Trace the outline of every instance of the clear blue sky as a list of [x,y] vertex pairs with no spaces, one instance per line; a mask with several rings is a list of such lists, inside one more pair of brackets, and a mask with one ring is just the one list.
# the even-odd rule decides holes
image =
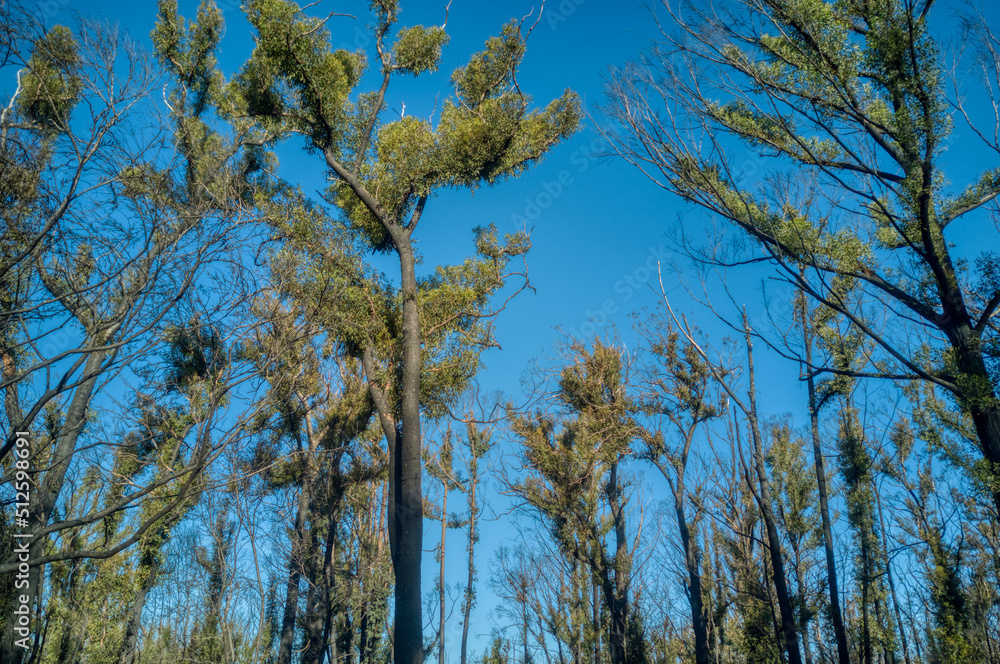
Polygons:
[[[661,190],[621,160],[599,160],[590,153],[603,149],[588,120],[583,130],[522,177],[476,193],[446,192],[430,202],[417,235],[427,271],[442,263],[459,262],[472,251],[472,227],[492,223],[509,232],[517,218],[530,218],[533,248],[527,257],[534,293],[525,293],[512,303],[497,323],[497,337],[504,351],[490,351],[483,357],[487,368],[481,379],[485,389],[518,394],[520,376],[531,360],[550,366],[559,330],[581,333],[591,315],[605,308],[630,343],[628,313],[657,304],[655,262],[672,260],[665,232],[681,213],[693,229],[707,224],[704,215]],[[639,54],[656,31],[648,9],[638,0],[549,0],[530,41],[519,79],[520,87],[542,105],[571,87],[580,94],[589,110],[603,102],[602,79],[609,65],[623,63]],[[534,0],[452,1],[448,23],[450,38],[439,73],[394,83],[389,92],[390,114],[405,105],[407,114],[426,117],[449,92],[448,77],[460,65],[508,20],[540,9]],[[50,22],[72,22],[74,13],[117,21],[145,45],[155,19],[155,3],[87,0],[48,0],[37,5]],[[771,397],[763,401],[768,414],[785,411],[801,414],[804,398],[794,365],[761,362],[758,385]],[[249,29],[234,0],[219,0],[227,22],[219,60],[225,72],[231,75],[249,55],[252,47]],[[367,3],[326,1],[311,11],[352,12],[358,19],[335,17],[329,23],[336,45],[353,49],[366,44]],[[320,161],[292,142],[279,151],[284,174],[313,190],[324,187],[325,169]],[[517,534],[506,524],[486,530],[482,545],[480,607],[473,650],[481,650],[490,627],[484,613],[490,608],[486,565],[494,547]],[[445,0],[404,2],[400,25],[442,23]],[[750,297],[765,273],[748,271],[741,274],[741,291]],[[465,542],[458,533],[448,542],[456,567]],[[452,619],[449,638],[457,654],[459,618]],[[770,290],[780,306],[790,294],[779,286]],[[181,13],[193,17],[197,2],[182,0]],[[702,318],[701,325],[717,339],[724,331]],[[427,547],[437,542],[432,522],[428,524]],[[665,270],[668,290],[678,285],[677,277]],[[433,574],[430,554],[424,588],[429,589]],[[760,312],[759,296],[750,305]],[[689,307],[678,291],[681,308]]]

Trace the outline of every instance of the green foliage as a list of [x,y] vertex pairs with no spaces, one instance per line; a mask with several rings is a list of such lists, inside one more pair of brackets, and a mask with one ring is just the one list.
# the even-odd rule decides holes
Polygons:
[[571,349],[574,355],[573,362],[562,369],[559,384],[558,398],[577,418],[577,423],[583,435],[594,437],[594,455],[606,464],[614,463],[625,454],[629,453],[632,440],[640,434],[640,430],[633,420],[632,414],[635,410],[632,400],[626,393],[620,350],[596,341],[592,351],[588,351],[581,345],[573,345]]
[[66,131],[69,125],[70,115],[83,91],[83,82],[78,71],[81,65],[78,43],[69,28],[57,25],[35,42],[32,55],[20,81],[22,91],[17,101],[19,109],[27,118],[49,131]]
[[777,422],[770,428],[771,440],[766,459],[767,464],[771,471],[771,478],[774,494],[777,498],[776,510],[789,536],[797,541],[797,546],[810,543],[807,541],[814,537],[819,527],[819,518],[816,512],[817,500],[817,489],[814,479],[810,477],[809,469],[804,451],[806,441],[799,436],[794,436],[788,422]]
[[[305,16],[295,3],[282,0],[254,0],[246,5],[247,17],[259,36],[252,56],[238,78],[231,95],[246,102],[238,106],[261,117],[269,127],[280,126],[284,129],[305,132],[313,144],[322,145],[337,141],[347,128],[347,96],[363,72],[363,61],[360,56],[342,50],[334,52],[329,47],[330,33],[320,20]],[[283,116],[287,118],[287,125],[278,120]]]
[[[472,188],[520,173],[558,141],[574,132],[581,116],[576,96],[568,92],[543,111],[528,111],[528,99],[517,90],[514,75],[524,53],[524,39],[516,23],[505,25],[502,36],[489,39],[484,50],[452,75],[457,99],[445,101],[437,130],[426,121],[411,117],[383,123],[375,122],[382,96],[361,95],[355,103],[349,99],[365,65],[360,55],[330,49],[328,31],[318,20],[307,17],[294,3],[272,0],[250,3],[248,16],[260,35],[256,49],[239,76],[231,95],[244,100],[245,110],[257,117],[263,126],[306,133],[310,147],[346,164],[357,163],[359,184],[377,200],[378,212],[360,193],[356,185],[339,178],[331,187],[330,196],[356,227],[362,230],[375,251],[391,250],[391,241],[385,224],[399,224],[412,211],[415,200],[437,188],[454,186]],[[382,62],[384,74],[417,74],[435,69],[448,36],[442,28],[417,26],[398,30],[393,59]],[[383,19],[378,38],[395,22],[397,7],[377,5]]]
[[170,389],[183,390],[196,381],[217,380],[228,365],[228,358],[226,350],[217,330],[210,326],[201,324],[197,319],[192,319],[187,324],[169,327],[165,334],[168,344],[167,361],[171,369],[167,381]]
[[[624,506],[628,501],[620,466],[631,453],[631,444],[642,433],[631,414],[636,410],[627,392],[627,376],[620,351],[597,340],[590,351],[578,343],[570,346],[571,359],[559,373],[558,390],[552,395],[566,411],[561,417],[539,412],[530,416],[513,415],[511,427],[523,445],[522,457],[528,475],[511,486],[517,494],[543,518],[560,552],[572,564],[578,564],[592,576],[594,586],[599,588],[609,623],[619,621],[621,638],[644,636],[636,606],[630,602],[629,591],[633,559],[627,536],[627,523]],[[644,662],[648,655],[645,642],[628,643],[623,639],[618,656],[627,661]],[[603,638],[615,649],[613,628]]]
[[160,0],[156,27],[150,35],[157,56],[162,64],[175,78],[177,85],[169,100],[177,113],[182,105],[189,105],[193,116],[201,116],[220,93],[223,85],[223,76],[217,69],[217,60],[215,56],[223,31],[222,13],[213,2],[202,2],[199,6],[196,19],[189,26],[179,14],[176,0]]
[[426,28],[420,25],[400,30],[393,50],[395,67],[402,72],[418,75],[423,72],[428,71],[432,72],[437,70],[440,60],[442,47],[447,44],[449,38],[442,27],[436,27]]
[[500,635],[494,636],[489,650],[480,661],[483,664],[512,664],[513,660],[511,643]]

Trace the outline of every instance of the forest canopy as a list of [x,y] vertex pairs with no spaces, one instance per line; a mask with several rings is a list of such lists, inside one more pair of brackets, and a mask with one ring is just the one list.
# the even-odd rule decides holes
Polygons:
[[638,10],[579,0],[546,5],[449,3],[162,0],[116,17],[99,3],[0,3],[0,392],[0,614],[0,664],[184,662],[194,664],[421,664],[425,661],[496,664],[1000,664],[1000,39],[997,7],[974,0],[668,0]]

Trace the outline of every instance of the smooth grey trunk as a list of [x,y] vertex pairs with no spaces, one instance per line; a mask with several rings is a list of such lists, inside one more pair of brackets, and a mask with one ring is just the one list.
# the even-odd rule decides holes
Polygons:
[[394,238],[400,261],[402,301],[402,330],[403,358],[401,396],[401,429],[394,481],[395,493],[390,515],[395,524],[395,541],[389,545],[394,548],[395,594],[394,660],[395,664],[423,664],[421,569],[423,538],[423,513],[420,404],[421,356],[421,339],[413,247],[408,236],[399,230]]
[[391,240],[391,245],[400,260],[400,292],[402,304],[402,375],[399,387],[400,401],[400,422],[396,423],[391,408],[379,389],[372,384],[372,348],[365,350],[366,377],[389,446],[391,495],[389,526],[391,554],[395,576],[394,596],[393,661],[397,664],[423,664],[421,569],[423,537],[422,452],[420,411],[421,357],[421,336],[415,272],[415,254],[411,239],[427,200],[426,193],[418,197],[407,225],[403,226],[399,219],[387,212],[361,183],[356,174],[362,158],[359,151],[353,172],[342,165],[331,149],[325,149],[324,156],[329,167],[347,183],[379,221]]

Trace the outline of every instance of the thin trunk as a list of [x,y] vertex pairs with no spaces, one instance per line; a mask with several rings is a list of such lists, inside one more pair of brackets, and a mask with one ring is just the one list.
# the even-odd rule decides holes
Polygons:
[[[884,629],[890,626],[889,622],[883,611],[885,607],[876,595],[873,604],[875,615],[876,624],[880,626]],[[884,664],[895,664],[895,653],[890,647],[890,641],[884,638],[880,633],[879,641],[882,648],[883,660]]]
[[[475,595],[475,567],[474,556],[475,544],[478,538],[477,529],[477,498],[478,468],[474,464],[470,469],[470,483],[468,496],[469,516],[469,536],[467,550],[468,554],[467,567],[468,574],[463,607],[463,624],[460,657],[460,664],[467,664],[467,648],[471,614]],[[469,463],[475,463],[475,451],[470,450],[474,460]]]
[[[75,664],[78,660],[86,640],[88,623],[90,616],[80,611],[80,603],[77,597],[80,573],[78,567],[74,566],[69,586],[67,590],[68,609],[67,614],[63,619],[63,632],[61,636],[57,661],[61,664]],[[47,623],[51,622],[51,614],[50,612]]]
[[813,338],[808,328],[808,312],[804,312],[802,317],[805,352],[811,434],[819,500],[826,565],[831,607],[831,614],[837,646],[838,664],[850,664],[848,645],[841,607],[832,531],[832,521],[830,515],[828,493],[819,428],[819,417],[814,376],[812,370],[812,344]]
[[323,629],[324,617],[321,605],[323,571],[319,559],[319,527],[314,523],[310,530],[309,547],[307,557],[308,563],[306,572],[307,582],[306,608],[302,622],[302,630],[306,644],[301,659],[301,664],[317,664],[321,653],[325,647],[323,640]]
[[[710,664],[710,652],[708,636],[708,617],[705,609],[698,557],[697,543],[692,539],[686,519],[685,504],[684,468],[682,464],[677,473],[677,482],[674,491],[675,513],[682,546],[687,574],[688,597],[695,640],[695,664]],[[660,467],[661,473],[666,469]]]
[[909,653],[908,642],[904,627],[898,598],[893,577],[891,561],[889,557],[889,549],[887,537],[887,533],[882,509],[881,496],[880,492],[876,491],[876,506],[878,511],[883,542],[883,546],[886,554],[886,573],[898,629],[902,647],[905,664],[912,664]]
[[[624,510],[621,501],[621,488],[617,480],[618,462],[611,464],[606,491],[614,524],[616,545],[614,563],[604,565],[604,593],[610,621],[609,648],[611,664],[624,664],[626,660],[626,647],[625,638],[629,607],[628,599],[629,583],[628,574],[624,571],[629,567],[625,518]],[[609,575],[613,569],[614,579]]]
[[288,565],[288,578],[286,584],[286,597],[282,620],[277,660],[277,664],[290,664],[291,660],[300,593],[300,585],[305,557],[305,524],[308,517],[314,472],[314,457],[313,437],[309,435],[305,455],[302,485],[299,496],[293,530],[291,534],[292,542]]
[[749,379],[748,395],[749,399],[749,419],[754,448],[754,459],[759,487],[758,499],[765,526],[773,579],[779,607],[784,649],[788,656],[789,664],[802,664],[793,605],[787,585],[769,482],[765,461],[762,438],[757,417],[754,370],[751,335],[744,313],[745,341],[747,346]]
[[147,595],[156,582],[159,569],[159,556],[154,553],[149,561],[147,575],[145,580],[136,597],[130,610],[127,624],[120,651],[119,664],[134,664],[137,660],[137,646],[141,623],[142,614]]
[[[49,517],[64,483],[64,479],[75,450],[75,444],[87,422],[87,411],[103,364],[108,354],[104,350],[90,353],[85,362],[82,376],[88,376],[75,391],[66,412],[64,424],[59,433],[49,466],[37,488],[30,493],[28,532],[36,532],[47,525]],[[41,579],[39,566],[31,565],[28,572],[27,587],[17,593],[26,595],[32,616],[40,615],[39,588]],[[7,647],[22,639],[20,633],[15,637],[13,621],[10,621],[4,635],[4,651],[0,657],[0,664],[20,664],[25,650],[15,646]],[[28,562],[43,556],[46,537],[41,537],[29,546]],[[16,548],[6,562],[17,563],[19,555]]]
[[[713,560],[706,565],[711,576],[710,581],[716,590],[716,595],[714,599],[709,591],[710,619],[709,631],[710,641],[710,646],[715,655],[716,664],[721,663],[721,646],[724,641],[724,620],[727,609],[727,603],[723,594],[722,587],[723,576],[720,547],[712,547],[709,532],[705,533],[704,551],[710,552],[714,551]],[[717,533],[714,521],[711,525],[712,538]]]
[[[363,605],[360,618],[359,633],[358,660],[359,664],[369,664],[368,646],[369,636],[369,628],[370,616],[369,618],[370,605],[367,599]],[[333,661],[331,664],[335,664]]]
[[[797,590],[801,606],[805,606],[805,584],[803,579],[800,541],[793,539],[792,543],[795,557],[794,564],[794,572],[796,580]],[[812,664],[812,655],[807,622],[804,619],[801,624],[801,631],[802,643],[806,664]]]
[[870,552],[865,534],[861,532],[861,605],[862,627],[862,664],[872,664],[872,649],[868,613],[871,567]]
[[445,639],[446,605],[445,566],[445,545],[447,529],[447,515],[448,481],[447,476],[442,480],[443,494],[442,502],[439,567],[439,580],[438,584],[439,604],[438,649],[438,664],[445,664]]
[[594,637],[594,642],[593,646],[594,654],[593,664],[600,664],[601,658],[601,637],[602,633],[600,619],[600,589],[597,583],[592,582],[592,621]]
[[[322,614],[323,618],[322,636],[320,640],[320,644],[330,643],[333,653],[330,664],[337,664],[337,639],[334,595],[337,590],[336,567],[336,541],[338,524],[337,517],[339,509],[339,486],[334,486],[334,503],[328,508],[330,522],[328,528],[324,557],[323,572],[320,578],[321,589],[319,606],[315,609]],[[317,664],[324,664],[326,648],[320,647],[318,651]],[[335,468],[339,466],[339,456],[333,462]],[[339,478],[331,481],[338,484]]]

